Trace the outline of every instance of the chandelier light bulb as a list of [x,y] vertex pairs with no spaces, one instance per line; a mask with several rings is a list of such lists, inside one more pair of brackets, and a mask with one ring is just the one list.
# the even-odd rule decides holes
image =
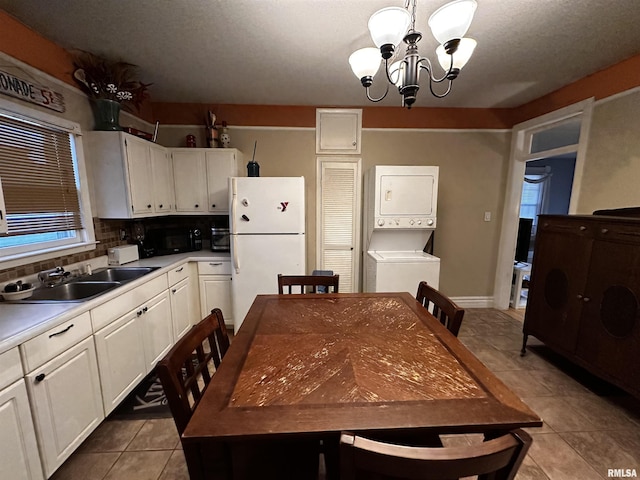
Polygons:
[[469,38],[461,39],[457,49],[453,55],[453,65],[451,65],[451,55],[447,54],[443,45],[437,46],[436,53],[440,64],[445,71],[448,71],[451,66],[454,69],[461,70],[469,60],[477,44],[476,40]]
[[372,40],[379,49],[384,45],[393,45],[394,47],[400,44],[408,30],[411,22],[411,15],[407,9],[399,7],[388,7],[375,12],[370,18],[368,25]]
[[349,58],[349,63],[355,75],[358,79],[362,79],[366,77],[371,77],[375,76],[380,67],[381,61],[380,53],[378,49],[373,47],[368,47],[355,51]]
[[441,7],[432,14],[428,22],[434,36],[439,44],[444,44],[448,41],[454,39],[461,39],[467,32],[472,21],[477,5],[476,0],[455,0]]

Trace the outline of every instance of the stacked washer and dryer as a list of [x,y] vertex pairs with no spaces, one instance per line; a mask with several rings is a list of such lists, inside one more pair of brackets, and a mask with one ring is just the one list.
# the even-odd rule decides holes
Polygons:
[[366,172],[364,186],[363,251],[363,292],[408,292],[415,296],[419,281],[424,280],[434,287],[439,289],[440,259],[424,251],[426,246],[436,227],[438,182],[439,168],[434,166],[375,166]]

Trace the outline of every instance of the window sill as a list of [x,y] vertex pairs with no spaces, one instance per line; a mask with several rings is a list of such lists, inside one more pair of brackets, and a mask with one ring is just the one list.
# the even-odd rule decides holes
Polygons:
[[92,241],[94,242],[87,242],[70,246],[63,246],[39,251],[36,253],[30,252],[3,257],[0,258],[0,270],[18,267],[29,264],[53,259],[54,258],[82,253],[96,249],[96,245],[100,242]]

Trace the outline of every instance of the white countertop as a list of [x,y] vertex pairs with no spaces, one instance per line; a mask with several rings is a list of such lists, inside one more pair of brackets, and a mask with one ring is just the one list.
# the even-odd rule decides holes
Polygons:
[[123,293],[167,272],[172,268],[188,261],[212,261],[229,260],[229,253],[222,253],[207,251],[198,251],[143,259],[123,265],[127,267],[143,266],[148,267],[160,267],[160,269],[112,290],[91,300],[80,302],[21,303],[0,302],[0,354],[56,326],[122,294]]

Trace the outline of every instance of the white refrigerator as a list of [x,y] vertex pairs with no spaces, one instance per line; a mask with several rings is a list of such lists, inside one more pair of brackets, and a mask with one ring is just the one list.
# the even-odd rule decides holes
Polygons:
[[230,239],[232,270],[232,295],[234,326],[234,331],[238,330],[257,294],[277,294],[277,277],[279,273],[293,275],[304,275],[306,254],[305,241],[305,194],[304,177],[231,177],[229,181],[230,209]]

